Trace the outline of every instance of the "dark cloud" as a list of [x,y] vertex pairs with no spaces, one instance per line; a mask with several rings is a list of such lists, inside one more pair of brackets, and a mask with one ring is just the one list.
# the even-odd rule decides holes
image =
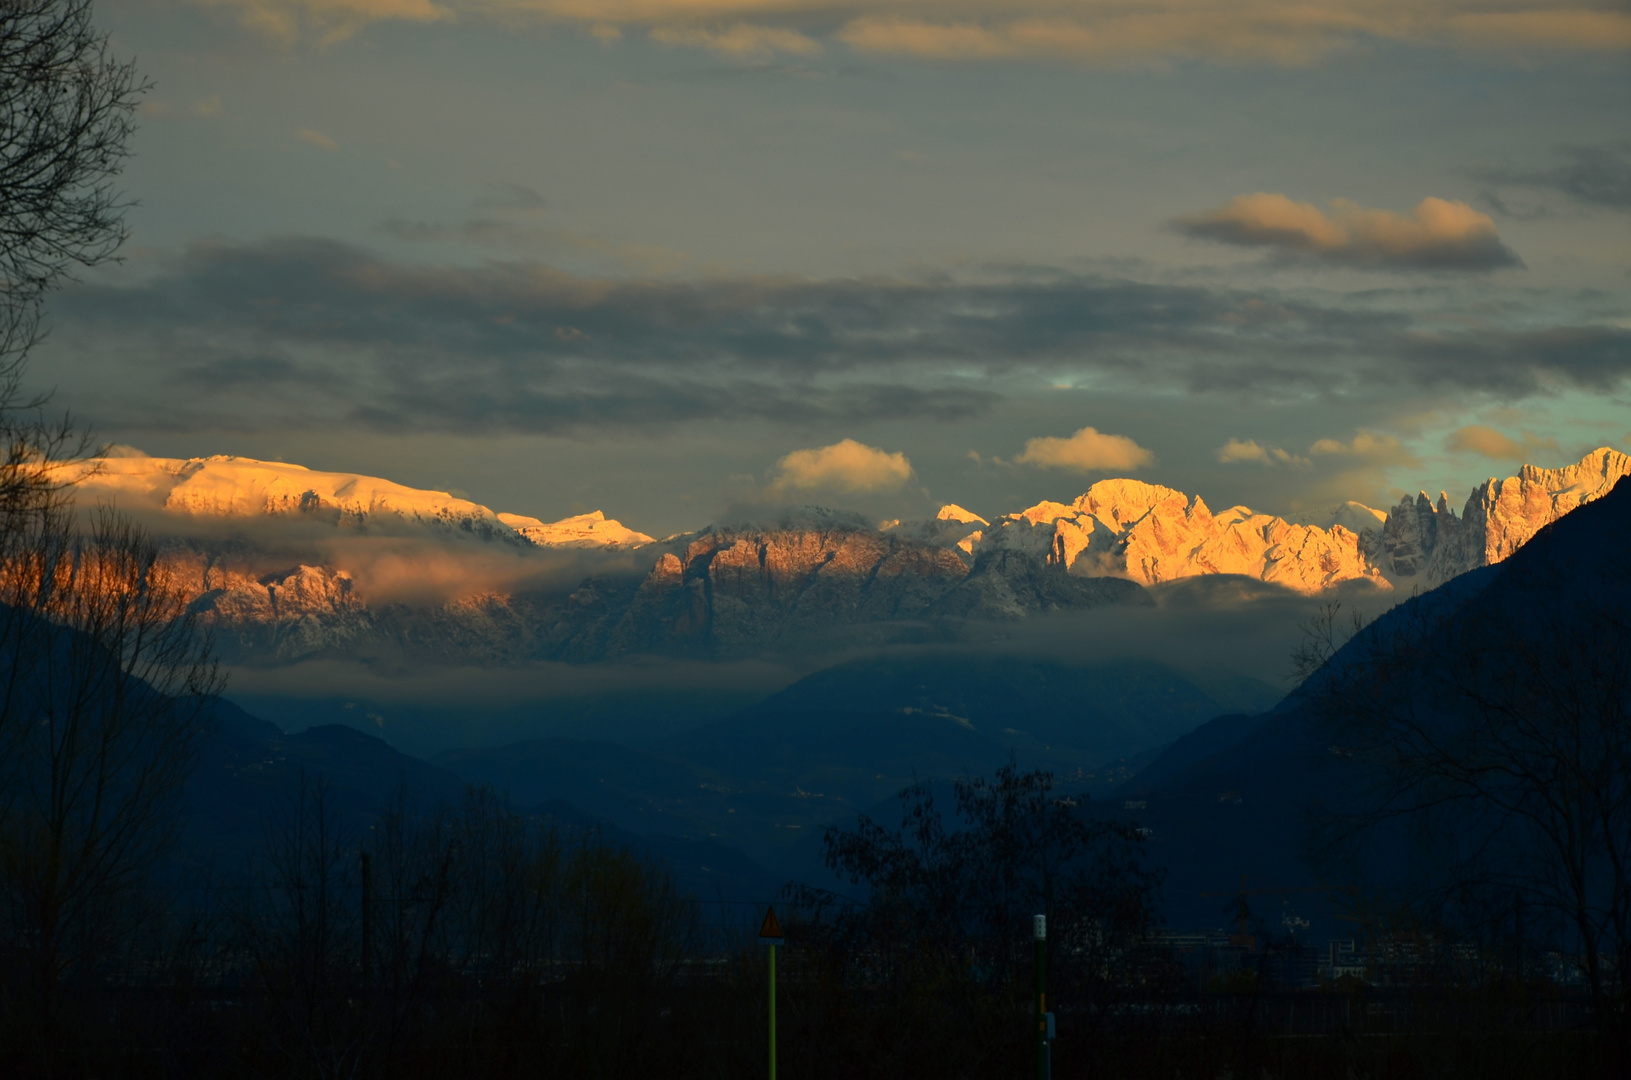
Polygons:
[[178,381],[192,384],[206,391],[291,385],[318,388],[327,388],[339,385],[341,381],[334,372],[317,365],[298,362],[282,355],[252,352],[219,351],[213,356],[196,356],[193,363],[177,370]]
[[435,242],[466,244],[476,246],[519,246],[516,227],[511,223],[490,218],[473,218],[457,223],[427,222],[390,217],[379,224],[380,231],[395,239],[414,243]]
[[515,211],[537,211],[545,208],[547,204],[543,196],[535,190],[523,185],[511,183],[501,183],[493,186],[475,204],[478,208]]
[[[1631,209],[1631,146],[1621,145],[1564,147],[1561,152],[1566,160],[1563,164],[1541,169],[1522,169],[1503,167],[1489,167],[1473,170],[1473,175],[1487,184],[1546,188],[1557,191],[1581,203],[1619,210]],[[1498,211],[1505,212],[1501,201],[1485,196]]]
[[1553,216],[1552,211],[1543,206],[1517,204],[1497,193],[1494,189],[1487,188],[1479,192],[1479,199],[1501,216],[1518,220],[1542,220]]
[[[1547,384],[1612,387],[1631,374],[1631,332],[1611,324],[1546,327],[1534,311],[1513,312],[1510,324],[1469,328],[1457,312],[1430,325],[1417,297],[1371,293],[1334,301],[1046,270],[991,270],[978,280],[937,277],[815,280],[799,278],[600,279],[575,276],[534,261],[493,261],[466,266],[409,264],[329,240],[286,239],[259,244],[198,246],[139,284],[82,286],[62,296],[55,310],[59,336],[75,355],[101,355],[113,380],[127,370],[133,391],[159,388],[172,411],[191,409],[263,424],[354,422],[385,430],[546,431],[748,417],[782,422],[972,417],[1013,393],[1070,378],[1105,387],[1315,396],[1442,389],[1521,395]],[[124,409],[146,409],[142,392],[132,392]]]
[[1400,336],[1397,353],[1408,365],[1408,379],[1421,386],[1451,388],[1468,385],[1470,372],[1476,373],[1476,385],[1507,397],[1524,396],[1544,389],[1551,382],[1607,391],[1623,383],[1631,369],[1631,330],[1613,326],[1585,326],[1505,331],[1478,330],[1451,334],[1419,332]]

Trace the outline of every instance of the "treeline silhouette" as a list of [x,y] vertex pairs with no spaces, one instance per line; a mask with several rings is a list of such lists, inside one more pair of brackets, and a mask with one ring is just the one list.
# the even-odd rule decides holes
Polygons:
[[[79,921],[48,993],[41,993],[40,941],[10,922],[0,962],[0,1065],[9,1075],[49,1077],[747,1077],[765,1074],[767,1011],[764,949],[755,940],[760,908],[681,895],[665,869],[587,830],[516,810],[491,789],[469,788],[459,805],[421,805],[398,793],[364,826],[347,826],[323,777],[312,775],[270,813],[253,857],[226,871],[172,858]],[[1157,876],[1144,868],[1135,831],[1094,820],[1052,789],[1050,776],[1007,768],[992,778],[958,781],[947,813],[926,784],[905,791],[898,828],[866,820],[826,836],[830,865],[856,885],[850,897],[809,889],[787,889],[778,903],[788,940],[779,960],[780,1075],[788,1077],[1033,1076],[1030,914],[1049,912],[1049,1007],[1060,1017],[1053,1072],[1057,1077],[1518,1076],[1592,1075],[1602,1065],[1583,1010],[1542,985],[1491,972],[1476,980],[1423,970],[1419,984],[1381,992],[1351,983],[1316,991],[1275,987],[1267,968],[1248,979],[1197,981],[1150,941]]]

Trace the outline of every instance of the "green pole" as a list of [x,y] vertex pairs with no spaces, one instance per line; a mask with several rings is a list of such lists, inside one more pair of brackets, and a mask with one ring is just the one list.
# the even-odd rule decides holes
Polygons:
[[769,948],[769,1076],[770,1080],[776,1080],[777,1070],[776,1000],[776,947],[773,943]]
[[370,999],[371,991],[373,940],[372,881],[370,854],[363,851],[360,855],[361,901],[361,968],[364,997],[365,1002]]
[[1048,1048],[1046,1038],[1046,924],[1044,915],[1036,915],[1033,920],[1033,933],[1035,956],[1035,980],[1036,1002],[1035,1025],[1036,1066],[1037,1080],[1049,1080]]

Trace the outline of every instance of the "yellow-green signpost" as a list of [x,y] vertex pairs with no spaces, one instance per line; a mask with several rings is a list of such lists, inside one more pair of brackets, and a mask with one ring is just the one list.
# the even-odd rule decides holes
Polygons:
[[777,946],[783,944],[785,939],[772,905],[768,910],[759,933],[760,943],[768,947],[769,1001],[769,1080],[776,1080],[777,1070],[776,997],[776,958]]

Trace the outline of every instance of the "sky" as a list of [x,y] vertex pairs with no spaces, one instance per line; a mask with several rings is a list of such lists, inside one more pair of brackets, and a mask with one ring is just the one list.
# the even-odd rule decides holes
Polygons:
[[385,477],[548,520],[595,508],[658,537],[782,503],[815,503],[910,519],[951,501],[989,517],[1124,475],[1264,511],[1301,516],[1350,498],[1382,508],[1419,489],[1450,491],[1453,506],[1482,478],[1570,462],[1597,445],[1631,450],[1631,17],[1619,3],[1536,0],[1236,0],[98,0],[97,21],[150,82],[122,187],[134,202],[121,264],[93,269],[56,295],[29,377],[106,439],[165,456],[236,454]]

